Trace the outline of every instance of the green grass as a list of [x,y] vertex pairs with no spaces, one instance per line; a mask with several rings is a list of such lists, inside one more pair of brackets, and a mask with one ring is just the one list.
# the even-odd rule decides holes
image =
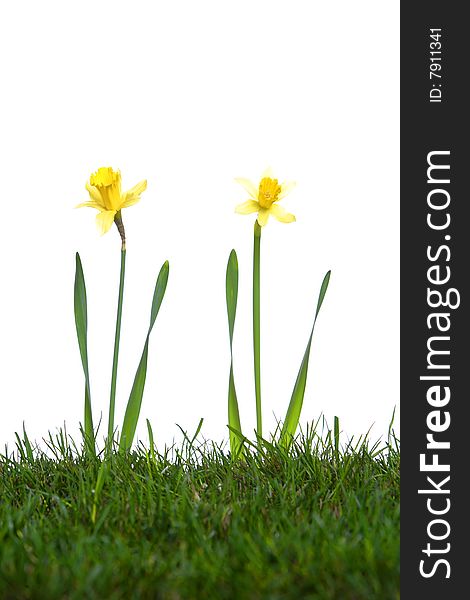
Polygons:
[[187,439],[181,448],[171,447],[162,454],[141,447],[129,454],[115,454],[100,499],[95,526],[91,520],[95,484],[100,462],[78,451],[63,432],[48,440],[49,450],[45,453],[20,440],[16,454],[0,457],[0,599],[45,599],[215,599],[294,599],[383,600],[399,598],[399,446],[393,435],[390,444],[372,445],[365,439],[340,447],[338,428],[320,435],[311,429],[287,450],[266,442],[244,454],[244,458],[233,463],[225,451],[211,443],[198,444]]

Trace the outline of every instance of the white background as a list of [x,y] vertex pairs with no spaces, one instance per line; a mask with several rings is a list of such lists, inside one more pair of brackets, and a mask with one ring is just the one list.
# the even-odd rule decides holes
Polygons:
[[262,383],[265,436],[284,417],[310,330],[322,277],[331,268],[331,281],[314,337],[301,424],[324,415],[330,421],[338,414],[345,437],[365,433],[373,423],[372,437],[385,436],[399,390],[398,73],[398,4],[373,0],[351,2],[222,0],[33,2],[2,3],[0,10],[1,99],[0,130],[1,233],[0,282],[0,444],[11,444],[24,419],[30,436],[37,440],[65,423],[75,439],[83,412],[83,376],[76,340],[73,307],[75,252],[81,253],[88,291],[90,368],[95,425],[103,415],[100,440],[106,431],[121,241],[115,228],[101,238],[95,230],[95,210],[72,208],[88,198],[84,186],[92,170],[109,165],[121,169],[124,190],[147,177],[148,187],[139,204],[123,212],[128,238],[127,271],[118,384],[116,423],[120,425],[145,337],[155,279],[163,260],[170,259],[169,287],[151,339],[147,381],[138,433],[146,443],[145,417],[151,420],[159,447],[179,437],[176,422],[191,433],[204,416],[203,435],[219,442],[227,438],[226,415],[229,356],[225,301],[225,268],[230,249],[237,249],[240,269],[239,302],[235,334],[235,372],[243,431],[250,436],[255,426],[251,328],[252,216],[234,215],[234,207],[248,196],[232,179],[237,176],[257,179],[268,164],[280,179],[294,179],[298,186],[282,203],[298,220],[288,225],[270,221],[262,234]]

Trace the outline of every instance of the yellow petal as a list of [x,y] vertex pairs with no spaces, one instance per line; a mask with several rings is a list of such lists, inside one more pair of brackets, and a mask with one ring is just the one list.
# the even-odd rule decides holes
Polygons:
[[269,218],[270,210],[271,209],[264,208],[260,208],[258,215],[257,220],[260,226],[263,227],[267,224]]
[[250,214],[256,212],[260,209],[259,203],[254,200],[249,200],[236,206],[235,211],[236,213],[241,214]]
[[295,186],[296,186],[296,182],[292,181],[288,181],[281,184],[281,191],[278,197],[279,201],[280,200],[285,197],[288,193],[290,193]]
[[75,206],[75,208],[84,207],[89,207],[94,208],[100,211],[104,209],[103,208],[101,205],[94,201],[88,201],[79,204]]
[[143,180],[123,194],[123,200],[122,198],[121,208],[126,208],[135,204],[140,200],[140,195],[146,190],[147,186],[147,180]]
[[105,211],[101,211],[96,217],[96,222],[102,236],[109,231],[114,221],[114,218],[117,211],[111,210],[107,210]]
[[279,221],[283,223],[290,223],[295,221],[296,219],[294,215],[285,211],[283,207],[274,203],[269,209],[271,214]]
[[249,179],[243,178],[235,178],[235,181],[244,187],[244,189],[248,192],[250,196],[253,200],[257,200],[258,194],[258,189]]
[[95,203],[100,204],[104,209],[104,203],[101,195],[96,187],[92,186],[87,182],[86,184],[86,188],[91,198]]

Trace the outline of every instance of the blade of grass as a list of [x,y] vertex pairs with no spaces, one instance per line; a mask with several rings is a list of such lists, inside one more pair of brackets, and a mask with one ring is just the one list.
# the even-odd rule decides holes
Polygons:
[[334,418],[334,440],[335,458],[336,462],[338,462],[340,457],[339,450],[339,442],[340,436],[339,423],[339,419],[336,415]]
[[192,448],[193,444],[200,432],[201,431],[204,420],[204,418],[200,418],[198,425],[194,434],[190,442],[190,448]]
[[176,424],[179,429],[183,435],[184,439],[183,446],[184,449],[186,443],[186,451],[189,456],[193,447],[194,442],[199,434],[201,430],[204,420],[202,417],[199,421],[196,431],[191,439],[189,437],[186,431],[178,424]]
[[231,432],[236,436],[239,438],[241,444],[253,447],[255,450],[258,446],[252,442],[246,437],[238,430],[233,428],[229,425],[228,427]]
[[388,431],[388,443],[390,446],[390,440],[392,436],[393,430],[393,426],[395,418],[395,416],[396,406],[394,406],[392,415],[391,420],[389,424]]
[[137,370],[127,406],[123,422],[119,448],[122,453],[129,450],[132,444],[135,433],[140,412],[146,377],[147,369],[148,351],[150,335],[163,300],[167,284],[169,272],[169,264],[166,260],[159,273],[156,284],[152,303],[150,323],[141,358]]
[[155,447],[153,430],[150,422],[149,419],[146,419],[147,429],[149,438],[149,442],[150,454],[153,462],[155,462]]
[[28,460],[32,463],[34,462],[34,459],[32,447],[25,429],[25,423],[23,422],[24,445],[25,447]]
[[304,396],[306,384],[310,351],[315,324],[327,290],[330,278],[331,271],[328,271],[323,280],[320,291],[313,325],[305,352],[295,384],[280,437],[279,443],[285,447],[289,447],[296,431],[300,417]]
[[96,520],[98,504],[100,496],[102,490],[110,469],[110,456],[105,456],[100,465],[96,482],[93,495],[93,501],[91,515],[91,520],[94,525]]
[[93,455],[96,455],[94,433],[92,415],[90,387],[87,347],[87,302],[85,281],[80,257],[77,251],[76,256],[76,265],[74,289],[74,310],[77,335],[80,353],[85,379],[84,427],[84,437],[86,451]]
[[232,430],[234,429],[242,433],[241,428],[238,403],[234,381],[233,366],[233,336],[237,305],[238,291],[238,264],[236,251],[232,250],[228,260],[226,274],[226,300],[229,330],[230,350],[230,368],[228,398],[228,416],[230,447],[232,457],[237,458],[243,446],[240,437],[234,434]]
[[15,432],[16,442],[17,449],[22,461],[26,462],[27,458],[23,443],[17,432]]

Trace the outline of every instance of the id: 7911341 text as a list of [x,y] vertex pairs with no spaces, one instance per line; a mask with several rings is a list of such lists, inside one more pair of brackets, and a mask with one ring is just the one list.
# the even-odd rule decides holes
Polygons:
[[442,86],[442,43],[441,38],[442,36],[441,29],[429,29],[430,42],[429,40],[429,78],[432,83],[429,95],[429,101],[435,103],[440,103],[442,100],[442,95],[443,91]]

